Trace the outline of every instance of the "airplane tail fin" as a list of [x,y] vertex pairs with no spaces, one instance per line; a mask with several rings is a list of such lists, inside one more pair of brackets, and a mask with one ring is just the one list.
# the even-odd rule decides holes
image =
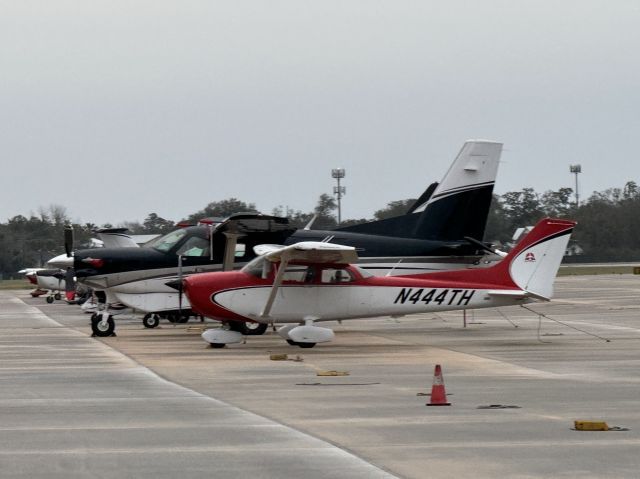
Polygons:
[[462,281],[485,285],[489,288],[496,288],[495,294],[505,294],[497,292],[502,288],[517,288],[523,295],[548,300],[553,296],[553,284],[565,252],[571,234],[577,222],[568,220],[546,218],[538,222],[531,232],[524,237],[508,254],[502,261],[494,266],[486,268],[469,270],[431,273],[420,276],[426,279]]
[[431,185],[409,210],[407,214],[397,217],[336,229],[340,231],[388,236],[445,241],[462,240],[466,235],[480,240],[483,238],[503,144],[485,140],[467,140],[441,182],[437,186]]
[[516,287],[533,297],[549,300],[553,294],[553,284],[559,268],[572,232],[577,222],[568,220],[546,218],[538,222],[532,231],[519,242],[500,263],[490,268],[464,271],[458,274],[467,274],[472,281],[491,284],[497,287]]
[[535,296],[545,299],[550,299],[553,294],[553,284],[559,268],[572,232],[576,224],[575,221],[547,218],[540,221],[534,228],[505,258],[502,262],[495,266],[501,274],[508,273],[512,281],[520,288]]

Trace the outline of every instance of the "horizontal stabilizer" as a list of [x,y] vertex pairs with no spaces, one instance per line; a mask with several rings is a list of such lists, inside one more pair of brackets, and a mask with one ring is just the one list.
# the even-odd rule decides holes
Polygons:
[[487,293],[492,296],[503,297],[508,297],[512,299],[516,299],[521,298],[523,299],[528,298],[533,298],[545,301],[549,301],[551,299],[535,293],[523,290],[491,290]]

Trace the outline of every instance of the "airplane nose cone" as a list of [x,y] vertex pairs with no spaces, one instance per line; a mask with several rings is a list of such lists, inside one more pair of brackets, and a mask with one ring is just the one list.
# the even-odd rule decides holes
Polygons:
[[74,257],[72,256],[69,257],[65,254],[63,254],[50,259],[47,263],[48,266],[54,268],[66,269],[68,267],[74,267]]

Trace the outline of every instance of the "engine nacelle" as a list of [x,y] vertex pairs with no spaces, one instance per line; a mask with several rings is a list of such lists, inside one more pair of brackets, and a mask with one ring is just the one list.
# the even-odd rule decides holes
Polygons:
[[243,338],[242,334],[239,332],[229,330],[221,329],[210,329],[202,333],[201,337],[210,344],[227,344],[238,343],[242,342]]
[[304,326],[297,326],[288,331],[288,335],[290,339],[296,342],[307,343],[320,343],[332,341],[335,335],[332,329],[309,325],[306,325]]

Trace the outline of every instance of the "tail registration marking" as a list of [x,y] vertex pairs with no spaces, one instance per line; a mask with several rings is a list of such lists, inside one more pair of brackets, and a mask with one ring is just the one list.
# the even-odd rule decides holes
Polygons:
[[468,305],[476,290],[452,289],[445,289],[443,290],[418,288],[420,289],[408,288],[402,288],[395,300],[393,304],[404,304],[408,303],[415,304],[421,302],[425,304],[435,303],[438,305],[449,305],[464,306]]

